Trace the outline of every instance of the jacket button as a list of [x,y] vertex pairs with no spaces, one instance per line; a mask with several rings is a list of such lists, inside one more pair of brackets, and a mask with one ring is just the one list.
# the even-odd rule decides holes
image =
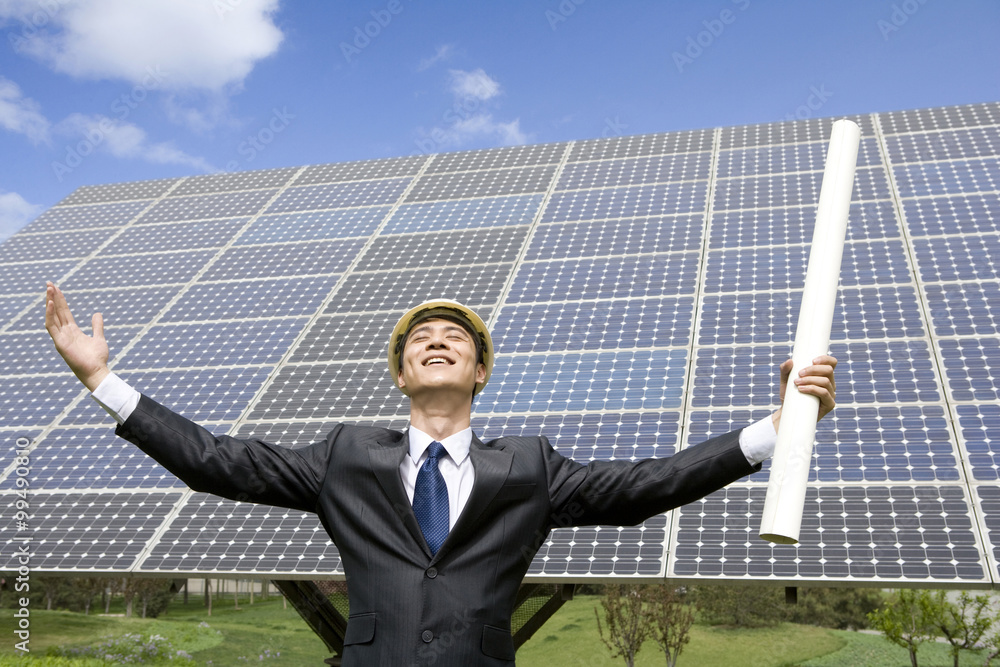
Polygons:
[[430,567],[426,572],[426,576],[429,578],[433,579],[437,577],[438,576],[438,572],[436,568],[432,567]]
[[421,635],[421,639],[426,643],[430,643],[433,639],[434,636],[432,631],[428,630],[424,630]]

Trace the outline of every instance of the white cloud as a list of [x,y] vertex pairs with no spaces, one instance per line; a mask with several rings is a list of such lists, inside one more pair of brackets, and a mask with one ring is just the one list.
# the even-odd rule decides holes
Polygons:
[[501,94],[501,85],[481,68],[473,71],[449,70],[449,88],[453,98],[453,105],[441,116],[444,123],[429,130],[418,128],[416,143],[421,152],[437,152],[460,148],[473,142],[485,139],[502,146],[526,144],[530,137],[521,130],[519,119],[505,122],[495,120],[489,109],[489,101]]
[[12,192],[0,192],[0,243],[23,227],[43,210],[42,206],[28,203],[20,194]]
[[493,98],[501,92],[499,83],[488,75],[481,68],[470,72],[459,70],[449,70],[451,92],[461,100],[476,100],[483,101]]
[[116,120],[100,115],[87,116],[77,113],[70,116],[59,124],[57,128],[60,133],[81,138],[75,143],[71,143],[69,147],[82,154],[78,148],[80,144],[85,144],[87,154],[93,151],[101,151],[118,158],[138,159],[157,164],[178,164],[192,167],[207,172],[214,171],[213,167],[202,158],[190,155],[179,149],[169,142],[149,142],[145,131],[133,124]]
[[14,45],[17,51],[37,58],[57,71],[85,79],[121,79],[133,84],[142,84],[150,67],[166,73],[161,88],[171,91],[237,91],[258,61],[275,53],[284,37],[272,20],[280,0],[75,0],[0,0],[0,19],[25,19],[39,27],[34,31],[11,31],[20,38]]
[[12,81],[0,76],[0,127],[26,136],[34,143],[47,143],[49,139],[49,121],[41,114],[39,104],[30,98],[24,97],[18,85]]
[[440,61],[447,60],[452,54],[454,50],[453,45],[442,45],[437,48],[434,55],[430,57],[421,59],[417,67],[417,71],[423,71],[428,69]]

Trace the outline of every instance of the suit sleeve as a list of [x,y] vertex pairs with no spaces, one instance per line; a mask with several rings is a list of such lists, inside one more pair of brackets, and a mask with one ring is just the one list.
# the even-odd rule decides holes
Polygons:
[[554,450],[543,437],[543,444],[552,511],[550,515],[572,520],[572,525],[635,525],[652,516],[699,499],[761,468],[761,464],[751,466],[739,445],[739,429],[685,449],[670,457],[637,461],[593,461],[585,465],[568,459]]
[[314,512],[325,475],[331,446],[340,427],[336,428],[325,440],[302,449],[290,449],[256,440],[241,440],[227,436],[216,436],[200,426],[143,395],[135,409],[125,422],[117,427],[116,434],[137,446],[194,490],[211,493],[234,500],[265,504]]

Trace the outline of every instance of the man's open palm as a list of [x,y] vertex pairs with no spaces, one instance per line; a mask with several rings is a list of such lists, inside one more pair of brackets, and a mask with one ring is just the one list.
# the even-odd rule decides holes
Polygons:
[[57,350],[74,373],[92,392],[109,373],[107,365],[109,350],[103,329],[103,319],[101,313],[95,313],[92,318],[93,336],[86,335],[76,323],[63,294],[59,288],[48,281],[46,292],[46,305],[45,324]]

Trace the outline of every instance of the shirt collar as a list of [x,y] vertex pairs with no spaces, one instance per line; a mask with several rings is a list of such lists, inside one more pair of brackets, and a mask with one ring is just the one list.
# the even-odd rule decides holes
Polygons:
[[[461,465],[469,453],[471,445],[473,432],[471,426],[440,441],[447,452],[456,465]],[[414,464],[418,463],[421,457],[434,439],[411,424],[408,429],[409,445],[409,454]]]

